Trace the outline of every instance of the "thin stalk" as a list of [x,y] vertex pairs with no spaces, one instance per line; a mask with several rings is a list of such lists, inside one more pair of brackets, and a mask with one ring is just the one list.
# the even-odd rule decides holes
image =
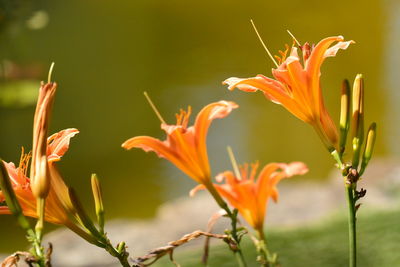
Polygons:
[[354,197],[353,188],[350,186],[346,186],[346,193],[348,208],[348,218],[349,240],[349,266],[352,267],[356,267],[356,214],[355,201]]
[[95,228],[90,231],[92,235],[102,244],[97,246],[104,248],[108,253],[114,257],[118,258],[122,266],[126,267],[130,267],[130,265],[128,261],[128,256],[129,256],[124,247],[122,250],[118,250],[111,244],[109,239],[104,235],[106,234],[102,234]]
[[246,267],[247,265],[246,263],[239,244],[240,241],[237,234],[237,211],[233,212],[231,211],[226,203],[221,197],[217,191],[212,183],[207,184],[209,185],[205,185],[207,189],[216,201],[220,208],[224,209],[231,220],[232,233],[232,237],[236,243],[237,245],[237,249],[233,251],[237,260],[239,266],[242,267]]
[[34,235],[33,240],[33,247],[34,253],[38,260],[37,265],[42,266],[47,266],[43,247],[41,243],[42,243],[43,230],[44,226],[45,206],[45,199],[43,198],[38,198],[37,201],[37,213],[38,219],[35,226],[35,231],[31,234]]
[[[99,231],[95,234],[99,236],[96,236],[100,245],[96,244],[96,245],[105,249],[108,253],[114,257],[118,258],[122,266],[126,267],[130,267],[130,265],[128,261],[128,256],[130,255],[126,252],[125,247],[123,249],[119,250],[120,249],[117,250],[110,242],[110,241],[104,234],[100,236]],[[91,232],[92,234],[94,233],[92,232]]]
[[45,256],[43,252],[43,247],[42,249],[41,243],[37,237],[35,232],[31,229],[27,230],[27,237],[30,242],[31,242],[32,246],[31,252],[36,259],[37,261],[35,264],[41,267],[45,267],[46,265],[46,261]]
[[43,198],[38,198],[37,201],[37,213],[38,219],[35,228],[37,239],[38,239],[40,243],[42,238],[44,225],[45,207],[45,199]]
[[275,266],[275,261],[274,256],[272,256],[268,248],[265,236],[263,229],[259,229],[258,231],[257,229],[257,240],[254,241],[257,243],[255,243],[257,250],[261,257],[264,261],[262,264],[263,267],[270,267]]
[[[352,182],[349,183],[351,184],[345,184],[346,197],[348,208],[348,224],[349,246],[349,267],[356,267],[356,257],[357,253],[356,238],[356,200],[354,194],[354,187],[356,184]],[[338,164],[343,166],[342,160],[340,156],[336,157],[333,155]],[[343,170],[342,167],[341,170]]]

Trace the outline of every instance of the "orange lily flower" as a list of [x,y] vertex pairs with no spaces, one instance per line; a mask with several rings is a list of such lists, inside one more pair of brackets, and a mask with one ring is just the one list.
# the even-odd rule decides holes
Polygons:
[[[213,184],[222,197],[226,199],[232,206],[236,208],[246,221],[256,230],[262,234],[265,215],[269,198],[271,198],[276,202],[278,199],[278,192],[276,186],[280,180],[296,175],[304,175],[308,170],[307,166],[301,162],[294,162],[289,164],[277,163],[272,163],[268,164],[262,169],[257,178],[255,178],[258,167],[258,163],[252,164],[250,172],[248,163],[240,167],[240,178],[230,171],[226,171],[218,175],[215,179],[219,182],[226,182],[223,184]],[[193,196],[199,190],[204,189],[204,186],[200,185],[191,190],[190,195]]]
[[[229,85],[228,90],[233,90],[235,87],[243,91],[249,92],[262,91],[266,97],[275,103],[283,105],[288,111],[303,121],[313,126],[328,149],[332,150],[337,147],[338,139],[338,132],[334,123],[325,107],[320,85],[320,68],[325,58],[335,56],[339,49],[347,49],[350,44],[355,43],[352,41],[344,41],[343,36],[335,36],[323,39],[313,48],[307,43],[300,47],[302,51],[303,64],[302,64],[296,47],[292,47],[289,57],[287,57],[289,47],[287,46],[285,52],[279,51],[282,57],[277,57],[279,64],[276,69],[272,69],[272,74],[275,79],[269,78],[263,75],[257,75],[256,77],[244,79],[233,77],[226,80],[222,83]],[[334,42],[338,42],[335,45],[331,46]]]
[[208,105],[201,110],[197,116],[193,126],[188,127],[189,119],[191,112],[190,106],[187,112],[181,109],[180,114],[176,114],[177,121],[176,125],[168,125],[162,122],[161,127],[167,134],[167,139],[163,141],[147,136],[139,136],[131,138],[123,143],[122,147],[126,149],[136,148],[140,148],[147,152],[148,151],[156,152],[158,156],[169,160],[187,175],[199,183],[207,185],[211,185],[211,176],[206,145],[206,137],[210,124],[214,119],[226,117],[232,110],[239,106],[233,102],[225,101],[219,101]]
[[[77,129],[69,129],[63,130],[47,138],[50,113],[52,106],[57,85],[50,82],[46,84],[42,83],[39,91],[39,95],[34,118],[33,137],[32,160],[30,166],[30,178],[27,177],[27,168],[30,157],[30,154],[26,155],[22,153],[19,167],[18,168],[12,163],[3,162],[16,197],[21,207],[23,214],[27,216],[37,218],[43,215],[43,219],[51,223],[64,225],[89,242],[98,245],[100,244],[91,234],[83,222],[81,216],[85,215],[82,210],[79,210],[74,206],[79,205],[78,200],[71,201],[70,190],[66,185],[56,167],[56,162],[59,161],[69,148],[70,139],[79,132]],[[6,205],[2,205],[5,201],[5,195],[0,191],[0,214],[10,214],[11,210]],[[38,208],[44,208],[43,213],[41,209],[38,215]]]
[[[31,181],[27,176],[27,169],[30,156],[31,155],[22,153],[20,163],[18,168],[11,162],[9,163],[3,162],[9,175],[13,189],[25,216],[37,218],[36,198],[32,190]],[[62,203],[61,197],[66,197],[65,192],[68,192],[68,189],[63,182],[60,186],[59,182],[56,186],[50,186],[47,198],[46,197],[45,220],[51,223],[57,224],[61,224],[74,229],[77,227],[74,224],[69,218],[66,211],[67,208]],[[48,138],[47,151],[48,164],[54,162],[54,159],[60,159],[65,154],[68,149],[70,139],[79,132],[77,129],[66,129],[55,134]],[[11,213],[7,206],[0,206],[0,214],[11,214]],[[6,201],[1,191],[0,190],[0,203]],[[65,188],[62,190],[55,190],[58,188]]]

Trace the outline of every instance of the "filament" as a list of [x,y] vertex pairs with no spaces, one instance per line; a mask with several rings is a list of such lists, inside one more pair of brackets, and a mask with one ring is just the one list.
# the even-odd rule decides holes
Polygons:
[[293,39],[300,48],[301,45],[300,43],[293,34],[288,30],[287,31],[288,33]]
[[55,63],[53,61],[52,63],[49,70],[48,77],[48,83],[51,83],[52,74]]
[[254,23],[252,19],[250,20],[253,27],[261,43],[269,56],[276,66],[279,67],[279,66],[269,50],[263,41]]
[[146,98],[149,104],[155,113],[158,118],[161,122],[161,123],[166,124],[165,120],[163,118],[158,110],[154,104],[146,91],[144,91],[144,95]]
[[230,146],[227,146],[227,149],[229,157],[231,161],[231,163],[233,167],[235,175],[238,179],[238,180],[242,180],[242,178],[239,170],[238,165],[235,158],[232,150]]

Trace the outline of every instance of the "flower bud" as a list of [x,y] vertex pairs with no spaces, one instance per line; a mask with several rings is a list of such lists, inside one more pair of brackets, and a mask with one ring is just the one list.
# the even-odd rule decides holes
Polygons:
[[340,122],[340,154],[343,154],[346,145],[347,137],[348,132],[350,124],[350,106],[351,94],[349,81],[346,79],[342,81],[341,96],[341,101]]
[[37,198],[45,199],[49,191],[50,181],[48,176],[47,155],[47,141],[49,121],[52,106],[57,86],[55,83],[49,83],[45,84],[42,82],[39,92],[38,100],[34,117],[33,134],[32,157],[30,174],[31,182],[31,188],[34,195]]
[[118,243],[117,247],[117,251],[120,253],[121,253],[125,252],[126,246],[125,242],[121,241],[123,242]]
[[104,227],[104,208],[103,203],[102,192],[99,180],[96,174],[92,174],[91,179],[91,183],[94,200],[95,204],[95,208],[99,226],[101,231],[103,231]]
[[357,168],[359,163],[360,153],[361,146],[363,142],[364,130],[364,80],[361,74],[358,74],[355,79],[353,87],[352,110],[353,113],[352,118],[352,131],[353,155],[352,164],[353,168]]
[[8,172],[2,160],[0,160],[0,169],[1,167],[0,174],[0,187],[2,195],[4,198],[8,207],[11,212],[12,213],[16,215],[18,214],[22,214],[22,210],[17,199],[11,184]]
[[95,226],[93,222],[87,214],[84,209],[82,204],[78,198],[73,188],[69,187],[68,190],[69,195],[71,202],[75,208],[79,219],[79,221],[84,228],[90,232],[91,236],[99,240],[101,240],[104,238],[103,234],[98,231]]
[[47,196],[49,192],[50,186],[50,179],[48,169],[47,157],[46,156],[42,156],[39,160],[37,160],[35,166],[32,167],[36,168],[34,172],[35,173],[35,177],[31,180],[31,188],[33,193],[36,198],[45,199]]
[[366,142],[362,158],[362,160],[360,172],[360,176],[362,175],[366,168],[372,156],[373,151],[375,143],[376,137],[376,123],[372,123],[369,128],[366,139]]

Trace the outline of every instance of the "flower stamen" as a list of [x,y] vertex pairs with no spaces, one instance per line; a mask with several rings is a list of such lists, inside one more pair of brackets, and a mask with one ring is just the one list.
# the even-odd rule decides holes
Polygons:
[[301,44],[300,43],[292,33],[288,30],[287,31],[288,33],[293,39],[298,46],[301,47]]
[[24,147],[21,147],[21,153],[19,165],[18,171],[25,176],[27,175],[28,166],[31,156],[31,152],[30,152],[26,154],[24,152]]
[[232,150],[230,146],[227,146],[227,151],[233,167],[235,175],[240,182],[242,179],[241,173],[240,173],[237,162],[235,158]]
[[48,83],[51,83],[52,74],[55,63],[53,61],[52,63],[49,70],[48,77]]
[[143,93],[146,98],[146,99],[153,110],[158,118],[161,122],[161,123],[166,124],[165,120],[163,118],[158,110],[154,104],[146,91],[143,92],[145,93]]
[[276,66],[277,67],[279,67],[278,63],[276,61],[267,47],[263,41],[254,23],[252,19],[250,20],[254,30],[255,30],[256,33],[261,43],[269,56],[273,62]]
[[188,106],[188,108],[186,112],[184,109],[180,109],[180,113],[175,115],[176,117],[177,122],[176,125],[179,125],[186,129],[189,122],[190,117],[192,109],[191,110],[191,106]]

